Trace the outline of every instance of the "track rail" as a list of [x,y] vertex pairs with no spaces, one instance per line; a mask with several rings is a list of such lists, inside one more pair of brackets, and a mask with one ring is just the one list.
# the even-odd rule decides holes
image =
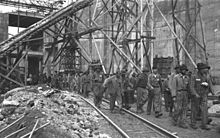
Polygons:
[[82,99],[91,106],[105,119],[119,132],[122,136],[126,138],[130,138],[127,134],[126,132],[125,132],[118,126],[107,116],[100,110],[92,103],[87,99],[83,97],[80,95],[79,95],[81,99]]
[[[133,137],[140,138],[144,137],[146,138],[150,137],[167,138],[180,138],[173,133],[159,126],[132,112],[128,110],[124,109],[122,110],[127,114],[113,114],[108,110],[103,109],[99,109],[92,103],[90,99],[87,99],[81,96],[80,97],[90,105],[100,114],[124,137],[127,138]],[[104,105],[103,103],[102,107],[105,106],[109,106],[109,101],[105,99],[102,100],[107,104]],[[137,136],[140,135],[142,136]]]
[[[152,122],[151,122],[148,120],[132,112],[128,110],[123,108],[122,110],[128,114],[131,115],[136,118],[140,120],[149,126],[156,131],[170,138],[180,138],[176,135],[175,134],[175,133],[170,132],[167,130],[157,125]],[[103,99],[104,102],[109,103],[109,101],[105,99]]]

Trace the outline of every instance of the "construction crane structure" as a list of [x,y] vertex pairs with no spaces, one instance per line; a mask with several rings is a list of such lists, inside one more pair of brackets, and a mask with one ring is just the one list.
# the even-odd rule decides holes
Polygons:
[[[62,8],[51,13],[38,22],[30,26],[23,31],[12,37],[0,43],[1,73],[0,72],[1,80],[0,87],[2,87],[7,80],[21,86],[26,85],[27,76],[30,72],[28,69],[28,54],[33,46],[30,42],[38,40],[44,40],[41,47],[44,52],[44,56],[42,60],[42,71],[48,70],[53,71],[62,69],[67,70],[81,70],[94,60],[99,60],[105,73],[112,73],[118,70],[126,67],[132,69],[137,72],[141,72],[143,67],[147,67],[151,69],[153,65],[163,69],[163,65],[156,63],[155,56],[158,50],[161,50],[159,45],[171,44],[173,57],[171,65],[176,65],[181,63],[185,63],[189,65],[191,69],[195,69],[197,60],[209,62],[206,52],[206,42],[203,27],[202,16],[200,12],[201,6],[198,0],[185,0],[181,1],[175,0],[164,1],[144,0],[78,0]],[[22,61],[24,61],[24,68],[23,73],[17,68]],[[203,33],[196,34],[199,25]],[[39,33],[43,33],[43,37],[35,38]],[[199,56],[195,54],[199,52],[205,56]],[[164,75],[168,74],[171,69],[169,66],[169,69]],[[163,5],[170,7],[164,10]],[[16,56],[11,56],[14,51]],[[6,59],[11,61],[6,64]],[[47,10],[55,9],[47,7]],[[168,66],[164,66],[165,70]],[[165,39],[163,36],[167,36]]]

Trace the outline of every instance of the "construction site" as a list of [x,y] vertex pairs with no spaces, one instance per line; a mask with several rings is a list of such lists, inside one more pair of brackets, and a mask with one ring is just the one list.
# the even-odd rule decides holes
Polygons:
[[[62,91],[70,91],[65,89],[60,90],[38,85],[51,85],[48,83],[39,83],[43,74],[48,78],[53,78],[58,73],[62,73],[67,76],[71,76],[71,74],[83,74],[89,71],[90,67],[98,65],[105,76],[113,75],[125,68],[133,73],[139,74],[145,69],[153,73],[153,67],[157,68],[162,80],[166,80],[175,70],[175,67],[183,64],[186,65],[191,74],[195,74],[198,68],[196,63],[202,63],[207,64],[210,68],[210,74],[215,95],[209,97],[209,100],[214,101],[219,105],[218,112],[210,114],[214,117],[215,124],[213,128],[220,129],[220,87],[220,52],[220,10],[220,0],[49,0],[0,0],[0,94],[3,98],[0,103],[6,99],[15,100],[20,96],[25,95],[23,91],[33,91],[35,88],[41,95],[42,99],[46,99],[52,95],[53,104],[44,104],[49,108],[53,107],[58,102],[61,107],[63,102],[68,109],[57,109],[56,114],[52,118],[56,118],[53,123],[59,122],[60,126],[56,124],[56,134],[52,135],[54,128],[50,127],[43,130],[49,134],[38,133],[36,126],[46,121],[38,119],[36,122],[28,123],[26,127],[17,128],[15,127],[9,130],[0,127],[0,138],[11,137],[56,137],[89,137],[95,137],[96,125],[91,121],[90,116],[97,118],[102,118],[95,111],[84,118],[84,122],[91,123],[88,128],[90,132],[84,131],[75,132],[76,128],[72,130],[70,122],[64,129],[61,124],[68,120],[66,116],[59,120],[59,114],[70,112],[74,116],[76,110],[78,115],[85,113],[77,108],[77,112],[75,106],[82,102],[78,96],[62,93]],[[210,135],[205,132],[198,131],[194,134],[193,130],[187,131],[169,127],[170,135],[162,129],[163,136],[154,136],[157,137],[207,137],[220,137],[220,134],[213,130]],[[37,95],[28,93],[24,99],[20,97],[20,102],[26,98],[28,107],[32,100],[40,99]],[[115,135],[114,131],[110,131],[107,137],[128,137]],[[8,123],[1,123],[1,109],[0,111],[0,125],[7,127]],[[102,132],[108,132],[106,123],[103,128]],[[69,110],[72,103],[74,105],[74,109]],[[42,110],[51,115],[50,110]],[[58,132],[59,127],[66,131]],[[165,125],[160,127],[166,128],[166,122],[161,124]],[[105,137],[105,135],[97,135],[97,137]],[[31,86],[29,80],[31,76],[32,83]],[[25,88],[13,91],[16,88]],[[72,99],[77,101],[77,104],[72,101]],[[27,136],[23,134],[30,132]],[[175,131],[179,134],[175,136]],[[68,136],[65,134],[68,130]],[[139,137],[145,137],[143,134]],[[61,95],[57,95],[61,91]],[[36,107],[39,106],[37,102]],[[38,116],[45,116],[41,114]]]
[[[60,9],[56,9],[59,7],[50,7],[46,5],[39,5],[18,1],[3,0],[0,4],[8,6],[14,7],[14,11],[7,13],[1,13],[1,64],[1,80],[7,80],[7,82],[12,82],[19,86],[24,86],[28,74],[37,75],[40,73],[46,73],[49,77],[54,71],[67,70],[79,70],[86,71],[90,63],[94,60],[99,60],[103,67],[104,73],[114,73],[117,69],[121,69],[125,66],[139,70],[146,66],[150,69],[154,65],[158,66],[164,77],[170,72],[175,65],[183,63],[187,64],[192,71],[194,71],[198,62],[207,62],[211,67],[211,72],[214,79],[217,84],[219,83],[218,51],[218,31],[219,23],[218,0],[209,1],[203,0],[199,1],[195,0],[169,1],[146,1],[144,0],[139,3],[135,1],[108,1],[104,2],[100,1],[85,1],[78,7],[72,6],[61,8],[63,4],[58,4]],[[15,27],[14,36],[10,35],[9,31],[9,27]]]

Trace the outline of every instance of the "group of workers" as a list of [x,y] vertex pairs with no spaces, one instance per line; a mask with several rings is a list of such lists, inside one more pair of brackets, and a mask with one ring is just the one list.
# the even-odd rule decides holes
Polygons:
[[[110,104],[110,109],[111,113],[116,113],[115,106],[117,104],[119,108],[119,112],[123,114],[122,108],[130,109],[132,105],[136,104],[136,112],[141,115],[145,110],[148,116],[153,113],[156,118],[158,118],[163,115],[162,104],[162,100],[164,97],[165,107],[165,111],[170,113],[168,114],[172,119],[172,124],[184,128],[188,128],[190,125],[193,129],[197,129],[197,120],[201,120],[201,128],[208,130],[210,129],[207,124],[210,122],[208,115],[207,98],[209,93],[214,94],[211,79],[209,73],[210,67],[203,63],[198,63],[196,73],[193,73],[187,69],[187,66],[183,64],[175,67],[175,72],[171,74],[166,78],[161,78],[161,76],[158,72],[158,67],[152,67],[152,72],[147,68],[143,68],[142,72],[138,74],[133,71],[130,71],[125,68],[120,71],[118,71],[114,74],[108,75],[104,74],[101,68],[90,69],[84,73],[76,74],[72,74],[64,76],[55,73],[51,79],[51,87],[64,88],[68,87],[71,91],[77,91],[85,97],[88,97],[90,92],[92,92],[94,96],[94,103],[99,109],[101,104],[103,96],[109,98]],[[191,122],[188,126],[187,122],[187,116],[188,110],[191,110],[190,117]],[[146,103],[146,110],[142,109]],[[67,79],[60,79],[66,77]]]
[[171,96],[173,105],[169,107],[171,107],[171,112],[173,107],[174,111],[172,117],[174,125],[177,125],[183,128],[187,128],[188,127],[186,119],[187,119],[187,114],[188,108],[189,102],[191,106],[189,109],[191,109],[191,121],[190,125],[193,129],[197,129],[196,121],[201,118],[201,123],[200,128],[203,129],[207,130],[211,129],[206,125],[211,121],[208,117],[208,109],[207,105],[208,95],[210,92],[213,96],[214,94],[214,89],[213,91],[212,81],[209,72],[210,67],[206,64],[202,63],[198,63],[197,66],[197,71],[194,75],[188,70],[186,65],[178,66],[175,68],[176,72],[169,77],[168,84],[168,88],[170,91]]
[[[183,64],[175,67],[175,72],[171,74],[166,78],[162,79],[157,67],[153,67],[151,72],[148,68],[143,68],[142,73],[138,74],[132,73],[132,71],[128,71],[127,69],[123,69],[110,76],[105,76],[101,70],[102,69],[98,69],[93,72],[91,71],[83,77],[85,79],[81,82],[89,85],[84,85],[82,90],[85,96],[88,96],[89,91],[94,91],[94,102],[97,107],[100,107],[103,95],[109,95],[110,101],[110,110],[113,114],[114,112],[115,103],[117,103],[120,109],[125,108],[129,110],[131,106],[136,100],[136,113],[144,113],[143,105],[147,104],[147,108],[146,111],[148,116],[154,111],[155,118],[158,118],[163,115],[162,104],[162,97],[164,97],[165,103],[165,111],[169,112],[169,115],[172,119],[173,124],[183,128],[187,128],[190,126],[194,129],[198,129],[197,120],[201,120],[200,128],[202,129],[209,130],[208,123],[210,123],[208,116],[207,98],[209,93],[214,94],[211,78],[209,72],[210,67],[206,64],[202,63],[197,63],[197,71],[194,73],[188,70],[187,66]],[[187,124],[187,120],[188,110],[191,110],[190,115],[190,125]],[[92,84],[88,92],[88,88],[91,81],[91,85]]]

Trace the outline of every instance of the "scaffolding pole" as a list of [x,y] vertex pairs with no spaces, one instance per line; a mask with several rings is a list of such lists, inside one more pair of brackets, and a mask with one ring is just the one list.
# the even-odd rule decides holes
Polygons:
[[[143,39],[142,40],[143,32],[143,16],[141,16],[140,27],[140,40],[141,54],[140,52],[141,56],[140,54],[141,58],[141,69],[143,69],[144,65],[144,56],[143,58],[144,52]],[[143,10],[143,0],[141,0],[140,3],[140,14],[142,14]]]
[[[154,13],[154,9],[153,0],[150,0],[149,2],[149,6],[150,10],[149,8],[151,16],[150,21],[150,36],[153,37],[154,33],[154,15],[153,17]],[[153,68],[153,64],[154,54],[154,44],[153,40],[150,44],[150,50],[151,52],[150,56],[151,54],[150,60],[151,70]]]

